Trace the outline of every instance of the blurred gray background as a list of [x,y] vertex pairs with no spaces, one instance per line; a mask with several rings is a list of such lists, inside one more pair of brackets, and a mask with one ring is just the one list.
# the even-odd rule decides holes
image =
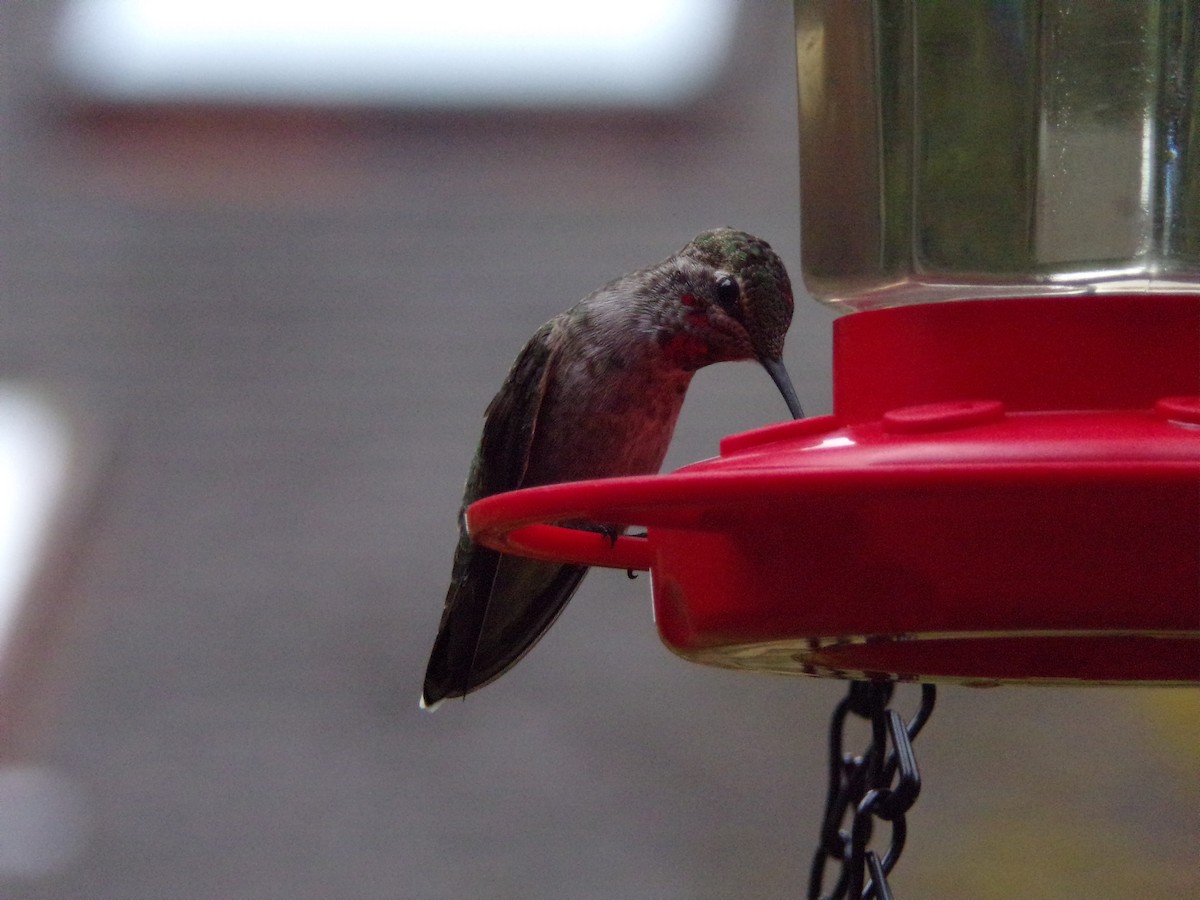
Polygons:
[[[58,3],[0,4],[0,377],[46,385],[88,425],[86,503],[57,566],[38,644],[6,713],[0,786],[0,896],[18,898],[783,898],[803,895],[823,797],[826,722],[843,684],[739,675],[683,663],[659,645],[650,617],[647,579],[595,571],[550,634],[513,673],[479,694],[429,715],[416,709],[420,680],[442,606],[463,479],[486,405],[525,338],[545,320],[612,276],[668,255],[701,229],[727,223],[764,235],[798,271],[798,187],[791,8],[783,2],[744,5],[722,80],[698,105],[662,114],[78,107],[61,91],[49,62]],[[893,886],[901,898],[1194,896],[1200,852],[1200,709],[1195,690],[948,688],[917,749],[926,783]],[[763,372],[748,363],[705,370],[694,381],[666,468],[714,455],[721,435],[783,419],[783,404]],[[831,313],[800,297],[786,358],[808,412],[828,412]]]

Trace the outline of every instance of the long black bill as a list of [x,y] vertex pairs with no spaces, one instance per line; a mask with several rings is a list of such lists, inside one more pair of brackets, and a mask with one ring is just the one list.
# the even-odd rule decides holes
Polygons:
[[803,411],[795,392],[789,376],[782,360],[764,359],[759,360],[780,391],[794,419],[799,419],[804,417]]

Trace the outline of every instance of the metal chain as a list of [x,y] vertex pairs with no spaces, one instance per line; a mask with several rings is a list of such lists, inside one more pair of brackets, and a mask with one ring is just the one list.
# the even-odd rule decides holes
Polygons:
[[[929,718],[935,704],[936,687],[923,684],[919,708],[907,725],[899,713],[887,707],[894,689],[894,683],[854,681],[833,714],[830,731],[829,787],[818,847],[811,867],[808,900],[840,900],[864,898],[891,900],[892,895],[886,879],[900,857],[906,838],[906,814],[920,792],[920,778],[911,743]],[[850,713],[871,722],[872,741],[860,756],[843,753],[845,723]],[[876,818],[891,823],[891,841],[882,858],[868,847]],[[841,872],[831,894],[821,894],[826,866],[831,859],[841,862]],[[852,816],[849,830],[842,827],[848,814]]]

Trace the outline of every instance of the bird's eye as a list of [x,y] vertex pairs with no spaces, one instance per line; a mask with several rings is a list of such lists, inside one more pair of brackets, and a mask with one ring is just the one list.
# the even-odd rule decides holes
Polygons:
[[716,281],[716,298],[718,303],[725,312],[731,316],[736,316],[739,311],[740,290],[736,281],[731,276],[723,275]]

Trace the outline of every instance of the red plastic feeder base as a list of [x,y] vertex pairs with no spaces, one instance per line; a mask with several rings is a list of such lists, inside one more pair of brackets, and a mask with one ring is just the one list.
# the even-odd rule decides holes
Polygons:
[[[724,439],[720,456],[666,475],[553,485],[487,498],[470,507],[468,520],[475,539],[503,551],[619,568],[651,569],[657,627],[668,648],[696,662],[781,673],[995,682],[1200,683],[1200,296],[1094,297],[935,303],[852,314],[835,323],[835,415],[775,425]],[[617,540],[545,524],[575,518],[647,527],[647,538]]]

